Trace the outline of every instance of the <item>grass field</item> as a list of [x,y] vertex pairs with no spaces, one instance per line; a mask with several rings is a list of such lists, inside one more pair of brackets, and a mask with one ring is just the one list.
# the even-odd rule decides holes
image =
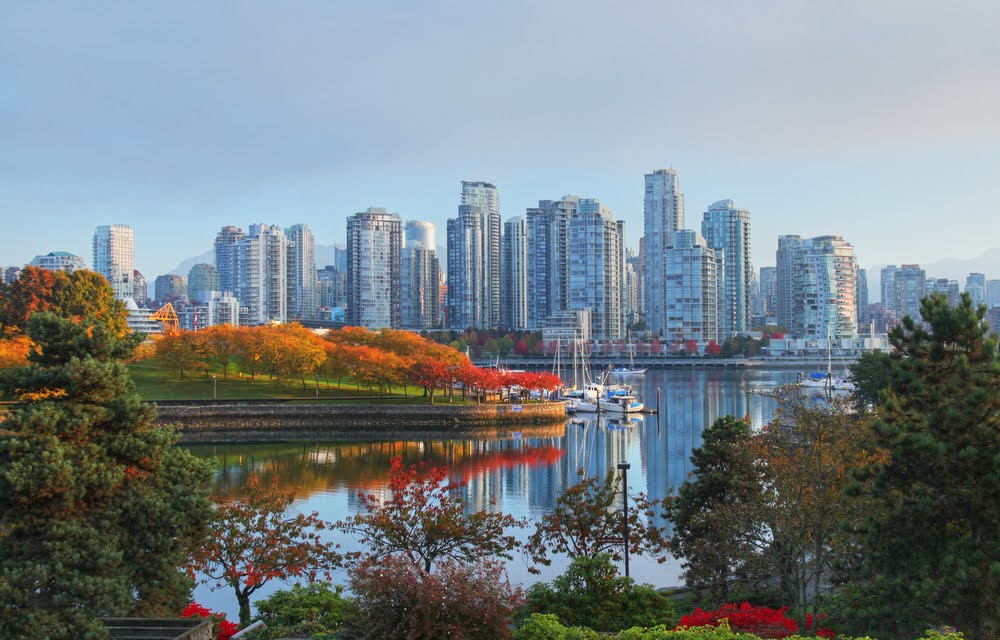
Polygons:
[[[378,394],[363,388],[359,390],[347,379],[342,380],[339,389],[336,380],[319,380],[318,397],[316,379],[306,379],[305,390],[301,381],[270,381],[267,376],[257,376],[252,384],[249,377],[230,373],[225,379],[221,373],[216,373],[214,382],[216,399],[284,399],[314,401],[318,398],[325,401],[341,400],[348,402],[371,398]],[[156,359],[150,359],[129,366],[138,393],[146,400],[213,400],[213,378],[202,373],[186,374],[183,380],[179,378],[176,372],[162,367]],[[380,403],[429,404],[429,398],[422,397],[424,389],[410,386],[405,390],[394,386],[391,396],[376,400]],[[447,402],[446,396],[440,390],[435,393],[435,403]],[[461,396],[455,396],[455,403],[461,403]]]

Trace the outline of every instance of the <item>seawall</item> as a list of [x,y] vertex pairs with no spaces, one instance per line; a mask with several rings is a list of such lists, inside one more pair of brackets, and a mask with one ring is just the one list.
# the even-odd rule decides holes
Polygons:
[[309,439],[330,439],[380,437],[410,437],[449,434],[468,434],[497,429],[563,424],[566,418],[563,403],[514,404],[390,406],[386,405],[339,405],[159,406],[157,423],[178,425],[182,443],[222,442],[231,443],[282,441]]

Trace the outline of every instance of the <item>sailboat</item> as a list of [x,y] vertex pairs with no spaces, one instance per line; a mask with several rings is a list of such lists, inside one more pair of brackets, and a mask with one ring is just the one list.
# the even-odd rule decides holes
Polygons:
[[811,390],[815,389],[833,392],[831,391],[853,392],[856,388],[854,382],[848,377],[837,377],[833,376],[832,365],[832,339],[828,333],[828,368],[826,373],[818,372],[814,372],[798,381],[798,387]]
[[641,375],[645,373],[647,368],[637,367],[634,362],[634,344],[631,340],[630,331],[628,337],[628,342],[629,366],[618,366],[611,369],[611,374],[618,376],[622,376]]

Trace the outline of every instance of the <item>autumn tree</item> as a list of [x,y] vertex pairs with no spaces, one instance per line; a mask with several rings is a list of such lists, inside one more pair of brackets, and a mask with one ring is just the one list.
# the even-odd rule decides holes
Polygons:
[[[403,556],[423,572],[431,572],[435,562],[446,559],[473,564],[482,557],[511,558],[510,552],[519,545],[516,538],[507,533],[507,529],[523,527],[524,523],[509,515],[485,509],[470,512],[460,492],[464,484],[448,481],[447,470],[439,467],[405,466],[399,458],[394,458],[392,464],[387,497],[381,498],[373,494],[358,494],[362,512],[349,519],[335,524],[339,529],[355,536],[368,548],[368,555],[378,558],[389,556]],[[353,559],[357,560],[365,554],[354,554]]]
[[209,524],[213,534],[192,556],[190,568],[204,575],[203,582],[216,588],[231,587],[239,605],[240,625],[247,626],[251,620],[250,597],[270,580],[305,579],[312,583],[320,574],[329,579],[331,569],[340,566],[342,558],[333,545],[323,539],[321,533],[329,525],[315,513],[289,515],[287,511],[294,498],[293,491],[282,491],[276,486],[265,486],[256,475],[248,477],[242,498],[225,500],[217,505]]
[[0,434],[0,578],[0,637],[22,637],[29,629],[33,637],[71,638],[103,638],[106,632],[96,620],[102,616],[178,615],[187,603],[193,583],[183,569],[186,557],[204,537],[210,509],[206,487],[210,470],[186,451],[175,447],[174,431],[153,425],[156,410],[140,401],[123,361],[134,347],[133,339],[117,337],[115,330],[90,316],[76,321],[36,311],[26,325],[27,334],[38,348],[30,353],[28,366],[7,370],[0,375],[0,387],[7,396],[20,401],[8,414]]
[[877,400],[879,410],[874,430],[876,442],[890,451],[889,460],[872,462],[860,477],[871,484],[854,487],[855,493],[875,500],[878,506],[863,523],[860,566],[852,592],[857,598],[853,616],[870,631],[899,637],[945,623],[980,639],[1000,638],[1000,402],[1000,364],[997,337],[989,333],[983,306],[976,307],[967,293],[956,307],[950,307],[944,295],[931,295],[921,303],[922,323],[908,316],[888,335],[894,351],[887,357],[872,361],[871,375],[861,380],[862,392]]
[[303,391],[306,387],[306,376],[310,374],[317,374],[326,359],[326,354],[316,334],[297,323],[291,323],[272,328],[273,338],[277,348],[275,359],[275,368],[280,377],[287,378],[298,378],[302,381]]
[[[572,558],[582,557],[593,558],[606,553],[617,563],[624,558],[624,519],[620,510],[622,498],[621,486],[613,469],[603,479],[596,477],[584,477],[584,472],[580,470],[581,481],[570,487],[557,499],[555,508],[540,519],[525,545],[526,554],[534,564],[551,564],[550,554],[564,554]],[[660,500],[649,501],[643,493],[629,496],[630,506],[628,513],[629,539],[629,552],[634,555],[650,555],[659,562],[665,562],[668,545],[664,530],[650,523],[652,519],[660,514]]]
[[221,367],[224,379],[228,378],[228,372],[238,352],[236,330],[231,324],[209,326],[201,331],[204,337],[204,343],[207,354]]
[[161,362],[170,369],[177,371],[179,378],[183,380],[186,372],[199,371],[207,372],[209,355],[202,335],[196,332],[181,331],[163,335],[156,341],[156,353]]
[[819,616],[822,598],[831,593],[835,564],[852,559],[859,546],[858,536],[846,525],[863,521],[876,510],[871,500],[853,499],[845,495],[855,470],[886,460],[886,451],[878,445],[872,431],[872,416],[854,412],[849,401],[835,398],[817,404],[794,387],[784,387],[773,392],[779,404],[774,418],[754,441],[753,453],[763,464],[764,505],[761,511],[768,526],[761,533],[761,543],[765,543],[773,573],[778,577],[786,600],[795,612],[800,628],[805,628],[806,615]]
[[761,533],[766,527],[763,517],[764,495],[763,478],[752,447],[752,437],[749,424],[732,416],[726,416],[718,419],[702,433],[702,445],[692,450],[693,473],[680,487],[676,498],[671,501],[668,512],[673,525],[671,551],[675,557],[683,558],[684,578],[688,586],[697,589],[707,588],[714,605],[730,602],[729,597],[734,588],[754,583],[760,577],[762,544]]

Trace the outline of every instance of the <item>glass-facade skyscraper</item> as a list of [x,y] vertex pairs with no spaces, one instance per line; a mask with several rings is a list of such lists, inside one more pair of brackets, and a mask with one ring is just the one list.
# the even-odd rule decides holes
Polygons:
[[725,263],[724,288],[720,290],[719,325],[719,338],[726,339],[735,334],[747,331],[750,327],[751,307],[750,293],[753,274],[751,258],[750,211],[735,208],[732,200],[723,200],[713,203],[704,214],[702,225],[702,235],[710,248],[725,251]]
[[645,293],[644,297],[647,327],[658,335],[665,330],[667,283],[666,250],[673,246],[674,234],[684,226],[684,198],[680,192],[677,172],[673,169],[661,169],[645,175],[644,204],[644,227]]
[[131,299],[135,293],[132,281],[134,269],[134,229],[126,225],[104,225],[96,228],[93,238],[93,269],[107,279],[113,290],[116,298],[120,300]]

